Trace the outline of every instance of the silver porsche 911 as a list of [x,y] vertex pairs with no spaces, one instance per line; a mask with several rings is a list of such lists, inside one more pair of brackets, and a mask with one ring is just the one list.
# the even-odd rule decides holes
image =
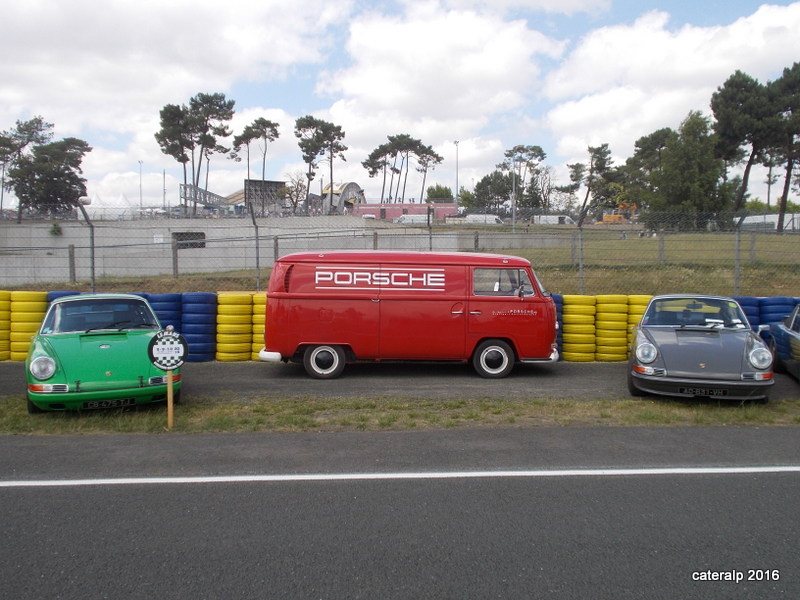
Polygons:
[[703,295],[676,294],[655,296],[651,300],[639,324],[634,328],[628,366],[628,389],[633,396],[650,394],[692,398],[717,398],[722,399],[767,401],[770,388],[773,384],[772,355],[763,341],[751,328],[740,306],[731,298]]

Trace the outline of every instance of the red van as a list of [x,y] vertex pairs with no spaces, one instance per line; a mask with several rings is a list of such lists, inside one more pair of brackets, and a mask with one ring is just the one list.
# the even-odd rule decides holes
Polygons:
[[543,288],[526,259],[496,254],[387,251],[333,251],[290,254],[276,261],[269,281],[266,317],[265,348],[258,354],[261,361],[302,361],[309,376],[316,378],[333,378],[341,375],[346,363],[358,360],[385,361],[471,361],[478,374],[489,379],[507,376],[516,362],[558,361],[556,341],[556,310],[553,300]]

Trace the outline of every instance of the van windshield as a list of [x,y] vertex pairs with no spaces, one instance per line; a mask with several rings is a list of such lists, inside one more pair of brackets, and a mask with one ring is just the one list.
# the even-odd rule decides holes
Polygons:
[[515,296],[521,294],[527,296],[533,295],[534,289],[528,273],[524,270],[507,268],[475,268],[473,274],[473,294],[481,296]]

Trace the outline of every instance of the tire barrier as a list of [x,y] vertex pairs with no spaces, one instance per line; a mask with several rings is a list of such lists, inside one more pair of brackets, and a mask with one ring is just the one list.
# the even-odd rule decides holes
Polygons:
[[759,299],[756,297],[745,296],[747,297],[733,297],[739,303],[749,322],[751,327],[754,331],[758,329],[758,327],[761,322],[760,318]]
[[605,362],[626,361],[629,335],[628,314],[628,295],[607,294],[594,297],[596,310],[595,317],[596,339],[595,360]]
[[188,344],[187,362],[205,362],[214,360],[216,351],[216,328],[217,294],[208,292],[189,292],[181,294],[181,326],[179,331]]
[[596,345],[596,329],[595,325],[596,301],[595,296],[571,295],[563,295],[563,312],[561,325],[563,341],[563,349],[562,356],[565,361],[574,362],[591,362],[595,361]]
[[251,359],[253,303],[253,294],[237,292],[219,292],[217,296],[217,329],[216,338],[217,346],[215,356],[217,361],[246,361]]
[[14,361],[25,361],[28,354],[31,338],[39,328],[46,312],[48,304],[46,291],[10,291],[10,347],[9,360]]
[[265,340],[264,335],[265,331],[266,313],[267,296],[265,292],[253,294],[252,315],[252,325],[251,360],[259,360],[258,354],[264,347]]
[[[190,362],[258,360],[258,353],[264,346],[264,336],[267,329],[266,317],[267,293],[235,292],[186,292],[182,293],[136,293],[149,301],[163,326],[172,325],[182,334],[189,346],[186,360]],[[557,342],[562,360],[574,362],[625,361],[632,341],[630,332],[639,322],[652,296],[611,294],[594,296],[553,294],[559,324]],[[27,357],[30,339],[38,329],[51,301],[59,297],[84,293],[75,291],[14,291],[0,290],[0,361],[24,361]],[[759,325],[782,321],[800,301],[800,297],[782,296],[778,297],[736,297],[753,329]]]
[[158,293],[156,294],[150,294],[148,300],[160,323],[163,328],[172,325],[176,331],[180,332],[182,324],[182,294],[178,293]]
[[10,346],[11,292],[4,290],[0,290],[0,361],[6,361],[10,360]]

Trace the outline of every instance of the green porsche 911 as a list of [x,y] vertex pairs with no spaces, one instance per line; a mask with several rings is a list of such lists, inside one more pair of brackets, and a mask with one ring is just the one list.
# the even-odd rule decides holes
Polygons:
[[[158,319],[145,299],[141,296],[125,294],[82,294],[62,297],[52,301],[39,330],[33,337],[26,364],[28,412],[35,413],[52,410],[72,410],[125,407],[165,401],[167,397],[167,373],[152,364],[148,350],[151,340],[161,329]],[[172,373],[174,400],[178,400],[181,381],[180,368]]]

